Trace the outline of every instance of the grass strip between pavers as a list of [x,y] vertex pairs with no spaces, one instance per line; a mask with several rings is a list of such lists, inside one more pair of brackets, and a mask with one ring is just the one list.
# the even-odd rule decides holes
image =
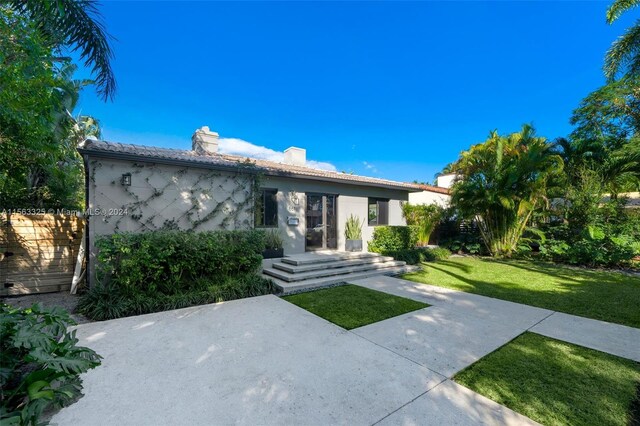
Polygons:
[[640,363],[533,333],[526,332],[457,374],[454,378],[456,382],[544,425],[618,425],[623,426],[640,424],[638,409],[640,386]]
[[283,299],[348,330],[384,320],[393,317],[430,306],[424,303],[354,285],[345,285],[286,296]]

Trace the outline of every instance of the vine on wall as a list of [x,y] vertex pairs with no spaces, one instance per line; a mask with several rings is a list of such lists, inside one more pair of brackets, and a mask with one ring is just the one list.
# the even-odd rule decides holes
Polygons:
[[[240,229],[253,227],[256,195],[260,188],[262,175],[252,161],[238,162],[238,172],[224,172],[186,167],[180,168],[153,163],[132,163],[129,170],[133,184],[129,186],[121,185],[116,164],[94,160],[90,164],[90,173],[92,209],[110,210],[115,209],[125,214],[101,216],[100,233],[113,233],[121,231],[123,227],[130,231],[144,231],[164,229],[198,230],[209,229]],[[96,173],[110,173],[114,178],[108,185],[96,184]]]

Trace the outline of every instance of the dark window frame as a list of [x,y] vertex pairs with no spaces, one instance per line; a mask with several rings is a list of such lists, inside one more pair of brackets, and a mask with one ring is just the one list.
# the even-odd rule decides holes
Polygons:
[[[369,197],[368,199],[367,212],[368,226],[387,226],[389,223],[389,199]],[[370,213],[370,208],[375,204],[376,212],[376,216],[375,220],[371,220],[369,213]]]
[[[256,228],[278,228],[279,225],[278,202],[277,198],[278,190],[277,188],[260,188],[259,194],[256,200],[255,215],[254,219]],[[265,208],[267,199],[267,194],[274,197],[275,203],[275,209],[274,224],[267,224],[267,218],[266,214],[268,210]],[[262,218],[259,223],[258,219],[261,214]]]

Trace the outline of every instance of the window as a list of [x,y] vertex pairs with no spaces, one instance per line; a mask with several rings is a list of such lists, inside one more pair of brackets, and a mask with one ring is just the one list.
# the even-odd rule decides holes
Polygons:
[[256,227],[278,227],[278,214],[277,193],[277,189],[262,189],[257,197],[255,212],[256,213],[255,222]]
[[373,198],[369,198],[368,205],[368,222],[369,226],[386,225],[388,224],[388,206],[389,200]]

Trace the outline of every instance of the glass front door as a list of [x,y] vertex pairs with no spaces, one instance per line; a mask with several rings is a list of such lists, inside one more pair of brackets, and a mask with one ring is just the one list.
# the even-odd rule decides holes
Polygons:
[[306,250],[308,251],[337,248],[337,220],[336,195],[328,194],[307,194],[306,201]]

